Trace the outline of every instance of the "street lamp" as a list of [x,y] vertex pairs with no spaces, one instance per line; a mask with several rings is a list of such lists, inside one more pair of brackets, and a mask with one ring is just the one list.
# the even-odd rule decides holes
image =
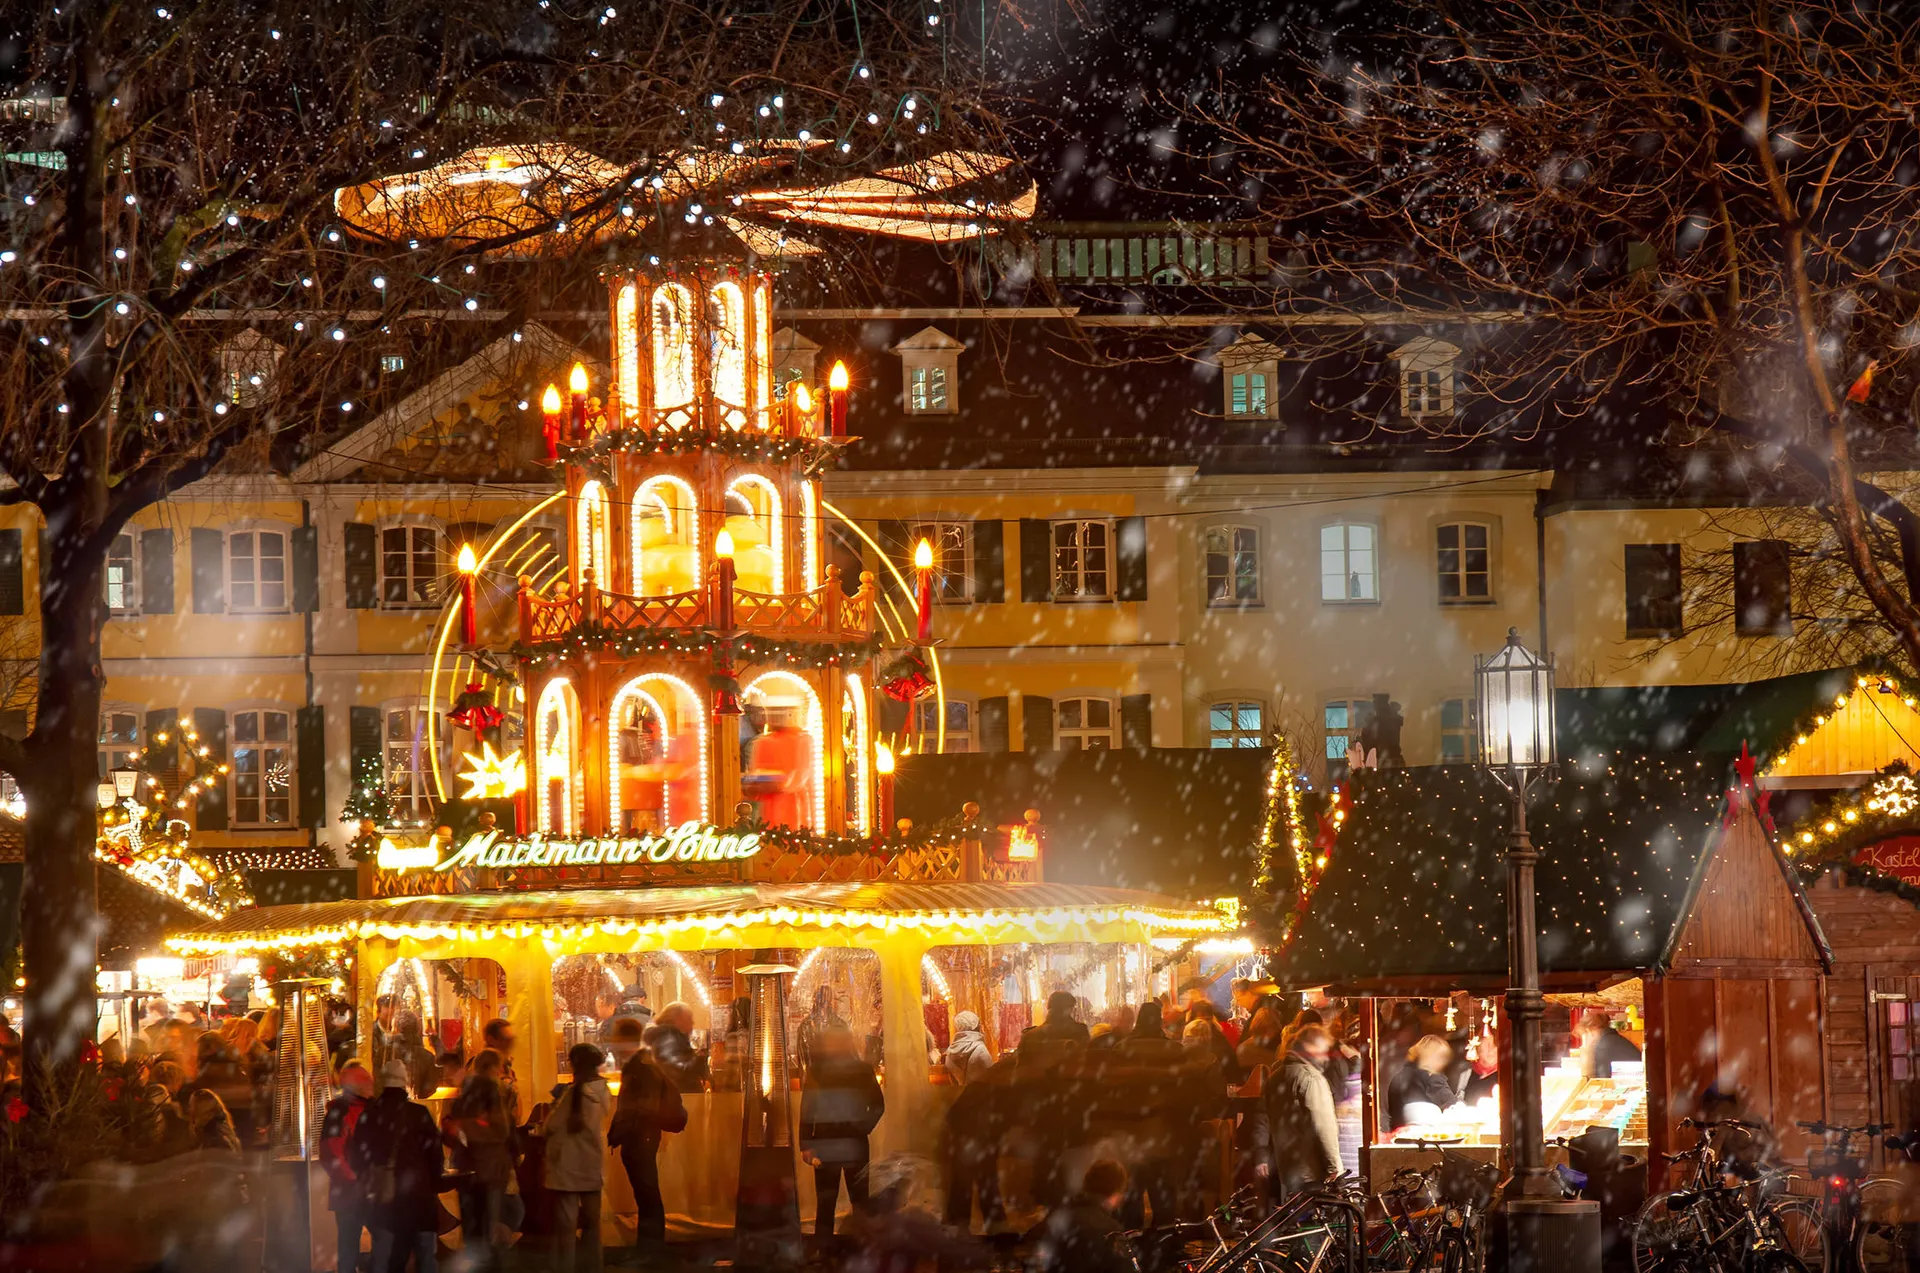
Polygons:
[[122,800],[132,799],[137,793],[140,771],[132,768],[123,767],[111,770],[109,775],[115,788],[117,799]]
[[1557,1273],[1579,1273],[1600,1268],[1599,1205],[1589,1201],[1562,1201],[1560,1188],[1544,1164],[1540,1031],[1544,1003],[1540,987],[1535,900],[1535,869],[1539,855],[1530,841],[1525,807],[1532,788],[1554,764],[1554,668],[1551,656],[1538,657],[1524,647],[1511,627],[1504,647],[1493,656],[1476,659],[1474,676],[1480,763],[1511,793],[1512,809],[1507,859],[1509,985],[1505,998],[1508,1032],[1511,1115],[1503,1119],[1503,1136],[1510,1170],[1505,1211],[1507,1269],[1555,1269]]

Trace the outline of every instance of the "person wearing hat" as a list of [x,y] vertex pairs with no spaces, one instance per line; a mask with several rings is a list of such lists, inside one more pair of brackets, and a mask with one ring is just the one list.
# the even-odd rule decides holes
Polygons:
[[355,1132],[374,1095],[374,1076],[362,1065],[356,1062],[343,1066],[338,1075],[340,1093],[325,1106],[320,1146],[320,1160],[328,1179],[328,1203],[336,1218],[338,1265],[339,1273],[355,1273],[362,1232],[369,1227],[364,1181],[357,1177],[348,1160],[348,1150]]
[[440,1132],[427,1108],[409,1098],[410,1075],[406,1062],[396,1059],[383,1064],[378,1078],[381,1090],[362,1115],[348,1145],[347,1160],[354,1177],[366,1187],[368,1220],[374,1232],[373,1267],[377,1273],[404,1268],[409,1253],[414,1257],[417,1273],[435,1273],[439,1206],[444,1160]]

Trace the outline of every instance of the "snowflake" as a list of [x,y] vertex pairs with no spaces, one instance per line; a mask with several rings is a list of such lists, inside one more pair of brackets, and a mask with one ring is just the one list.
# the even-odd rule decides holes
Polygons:
[[1920,787],[1912,776],[1904,774],[1893,774],[1879,781],[1872,789],[1872,796],[1867,803],[1868,808],[1897,817],[1904,817],[1920,807]]

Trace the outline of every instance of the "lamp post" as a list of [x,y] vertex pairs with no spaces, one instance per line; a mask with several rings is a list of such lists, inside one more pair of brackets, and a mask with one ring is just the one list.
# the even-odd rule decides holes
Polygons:
[[1526,818],[1527,796],[1554,764],[1554,668],[1551,656],[1540,657],[1527,650],[1510,627],[1506,644],[1493,656],[1475,659],[1475,689],[1481,764],[1510,792],[1512,811],[1506,858],[1509,978],[1505,999],[1508,1026],[1510,1113],[1503,1121],[1503,1141],[1510,1173],[1506,1191],[1504,1240],[1495,1243],[1496,1264],[1503,1253],[1507,1270],[1552,1270],[1556,1273],[1597,1273],[1600,1265],[1599,1210],[1595,1201],[1562,1201],[1560,1189],[1544,1164],[1540,1031],[1544,1002],[1540,987],[1534,872],[1539,856],[1530,839]]

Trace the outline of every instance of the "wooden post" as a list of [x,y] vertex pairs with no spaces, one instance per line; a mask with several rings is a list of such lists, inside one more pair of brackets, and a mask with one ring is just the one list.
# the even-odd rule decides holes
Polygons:
[[518,577],[518,591],[517,596],[520,640],[523,645],[531,645],[533,638],[533,582],[531,576],[523,574]]
[[[970,835],[961,842],[961,881],[967,883],[980,883],[983,878],[983,846],[979,837]],[[969,823],[977,822],[981,807],[975,802],[969,801],[963,804],[962,813]]]
[[1378,1134],[1378,1077],[1380,1070],[1377,1000],[1370,997],[1359,1000],[1362,1032],[1361,1049],[1362,1054],[1361,1133],[1358,1154],[1358,1175],[1369,1192],[1374,1188],[1371,1157],[1373,1143]]

